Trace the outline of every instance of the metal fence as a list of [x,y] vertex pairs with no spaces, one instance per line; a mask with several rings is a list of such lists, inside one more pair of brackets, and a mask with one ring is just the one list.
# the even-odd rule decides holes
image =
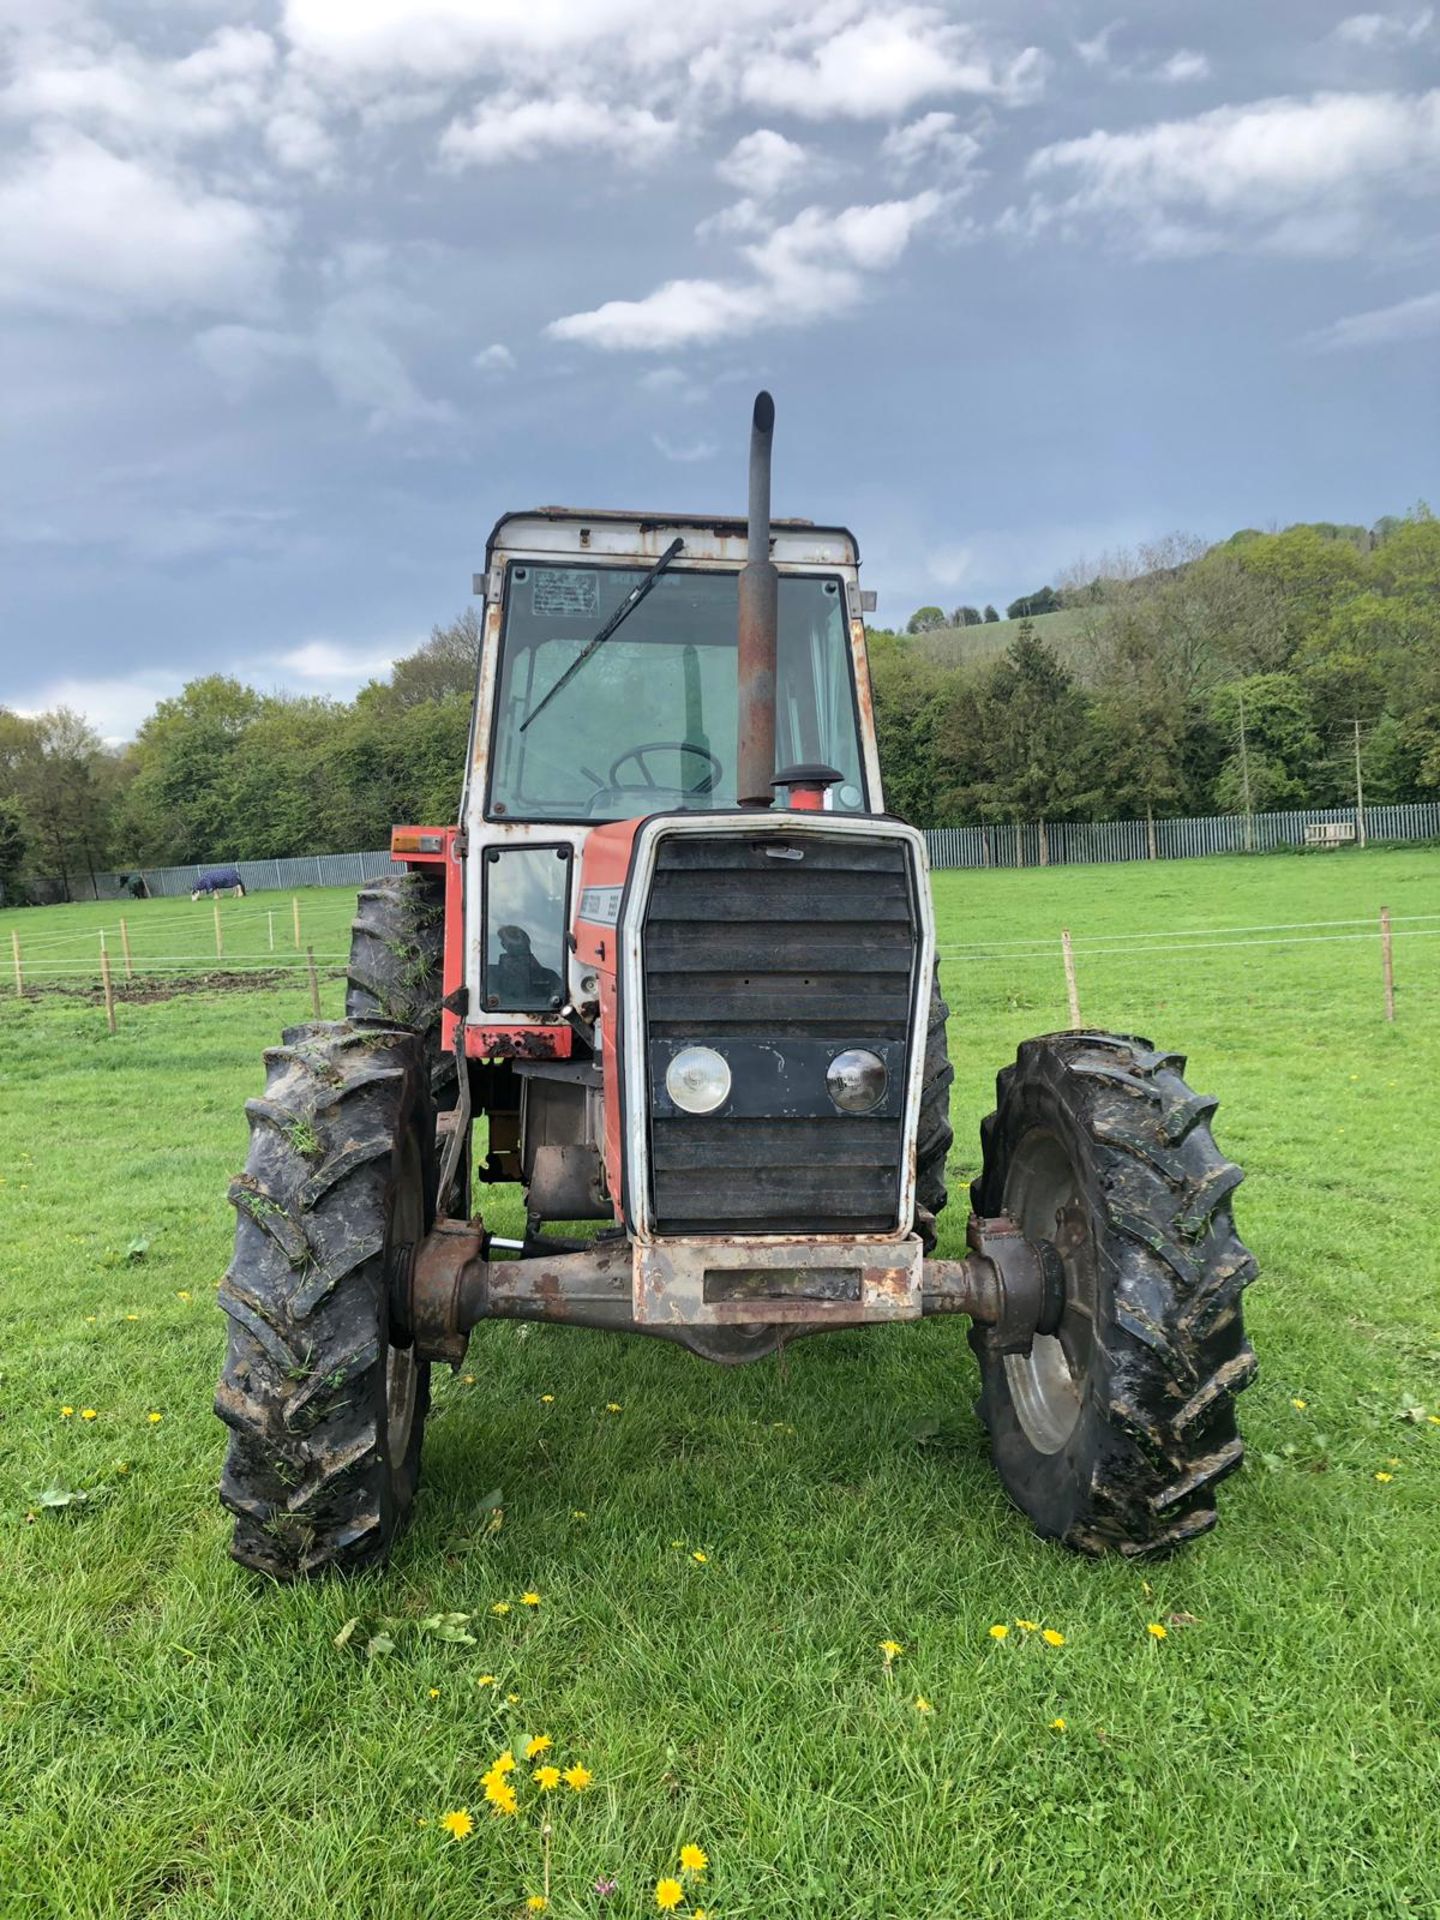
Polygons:
[[[161,897],[187,895],[193,890],[200,875],[220,865],[236,865],[247,893],[313,887],[357,886],[398,869],[399,863],[393,862],[387,849],[383,851],[304,856],[288,859],[228,862],[211,861],[197,865],[143,870],[143,878],[151,896]],[[121,898],[127,891],[128,874],[108,873],[98,875],[94,898]],[[90,896],[88,877],[83,889],[74,889],[78,898]]]
[[[1055,822],[927,829],[926,834],[931,868],[1018,867],[1183,858],[1305,847],[1307,825],[1357,823],[1354,807],[1244,815],[1100,822]],[[1366,807],[1364,825],[1366,842],[1440,839],[1440,802]]]

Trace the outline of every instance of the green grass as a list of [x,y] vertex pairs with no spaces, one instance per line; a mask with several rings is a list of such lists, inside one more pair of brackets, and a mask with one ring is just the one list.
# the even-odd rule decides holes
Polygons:
[[[906,640],[911,651],[946,668],[965,667],[987,664],[1000,657],[1018,636],[1020,621],[1005,620],[977,625],[940,628]],[[1096,610],[1083,607],[1062,609],[1050,614],[1032,616],[1031,622],[1038,637],[1044,639],[1074,671],[1083,671],[1086,664],[1082,642]]]
[[[1440,1412],[1436,1149],[1440,1118],[1440,939],[1398,940],[1399,1020],[1385,1026],[1374,937],[1178,950],[1177,930],[1440,912],[1440,854],[1412,852],[937,877],[956,1070],[954,1176],[943,1251],[958,1252],[979,1116],[1017,1039],[1064,1022],[1058,926],[1074,930],[1084,1014],[1189,1050],[1193,1084],[1221,1095],[1220,1143],[1249,1167],[1238,1216],[1264,1270],[1246,1302],[1263,1373],[1241,1405],[1250,1461],[1222,1490],[1220,1530],[1161,1567],[1083,1562],[1035,1539],[998,1493],[971,1409],[975,1374],[961,1324],[830,1335],[747,1371],[716,1370],[667,1345],[560,1329],[482,1328],[461,1376],[439,1375],[418,1519],[387,1574],[290,1591],[258,1585],[230,1563],[214,1490],[224,1438],[208,1408],[224,1332],[212,1300],[233,1229],[223,1190],[246,1149],[241,1101],[261,1088],[259,1050],[306,1010],[304,985],[125,1005],[113,1039],[98,1006],[53,994],[0,1012],[0,1915],[425,1920],[515,1914],[541,1871],[537,1819],[486,1820],[460,1845],[436,1827],[448,1808],[481,1806],[479,1774],[505,1743],[542,1730],[596,1782],[555,1807],[553,1914],[654,1915],[653,1884],[691,1840],[713,1860],[695,1904],[727,1920],[961,1920],[1416,1917],[1440,1911],[1435,1739],[1440,1681],[1440,1425],[1401,1418],[1409,1399]],[[471,1613],[474,1646],[442,1642],[417,1624],[439,1610]],[[1053,1649],[1013,1625],[1020,1616],[1064,1632]],[[907,1648],[887,1680],[876,1643],[891,1635]],[[65,1509],[37,1505],[52,1487],[92,1496]],[[392,1652],[353,1650],[384,1621]],[[505,1524],[490,1532],[486,1496],[499,1486]],[[365,1623],[344,1651],[331,1642],[353,1615]],[[1157,1644],[1146,1624],[1193,1614]],[[588,1890],[599,1874],[621,1883],[608,1903]]]

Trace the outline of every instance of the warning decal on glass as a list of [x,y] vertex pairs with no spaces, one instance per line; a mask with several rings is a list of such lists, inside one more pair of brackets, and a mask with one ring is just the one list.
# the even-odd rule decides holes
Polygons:
[[532,590],[532,611],[537,615],[562,618],[595,618],[599,610],[598,577],[593,569],[572,569],[553,567],[541,567],[534,570]]

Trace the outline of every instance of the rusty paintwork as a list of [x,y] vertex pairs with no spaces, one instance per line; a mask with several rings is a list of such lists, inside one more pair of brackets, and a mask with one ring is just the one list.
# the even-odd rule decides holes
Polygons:
[[572,1058],[575,1036],[571,1027],[563,1024],[514,1024],[492,1025],[470,1023],[465,1026],[465,1050],[467,1057],[476,1059],[563,1060]]
[[[633,1311],[636,1325],[676,1322],[710,1327],[765,1323],[863,1324],[919,1318],[922,1311],[921,1242],[914,1236],[886,1243],[817,1236],[791,1236],[752,1240],[669,1240],[634,1247]],[[836,1271],[849,1270],[857,1276],[853,1298],[815,1297],[803,1292],[803,1275],[808,1269],[824,1277],[818,1291],[830,1296]],[[713,1278],[738,1271],[744,1274],[751,1298],[722,1298]],[[754,1277],[769,1268],[785,1291],[763,1301],[753,1296]]]
[[737,796],[742,807],[770,808],[776,767],[776,686],[778,630],[778,575],[770,555],[771,456],[775,413],[772,397],[763,391],[754,402],[749,465],[749,508],[746,545],[747,558],[738,583],[738,723]]

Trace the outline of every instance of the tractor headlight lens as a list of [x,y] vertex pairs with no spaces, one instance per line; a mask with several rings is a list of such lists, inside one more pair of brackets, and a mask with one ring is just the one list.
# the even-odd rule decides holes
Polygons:
[[692,1045],[683,1049],[672,1057],[666,1072],[666,1089],[676,1106],[689,1113],[708,1114],[720,1107],[728,1097],[731,1089],[731,1071],[724,1057],[712,1048]]
[[831,1062],[826,1075],[827,1090],[836,1107],[847,1113],[869,1113],[883,1101],[887,1087],[887,1073],[884,1061],[873,1052],[863,1049],[851,1049],[838,1054]]

